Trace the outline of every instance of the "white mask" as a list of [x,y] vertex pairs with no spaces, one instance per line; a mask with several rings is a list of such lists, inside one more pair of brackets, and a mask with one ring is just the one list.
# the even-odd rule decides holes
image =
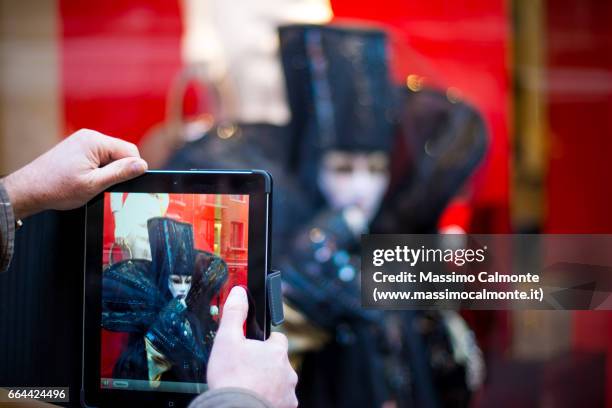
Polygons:
[[324,155],[319,173],[318,184],[321,191],[328,203],[333,209],[342,210],[354,206],[359,208],[364,214],[368,222],[375,216],[389,183],[388,158],[386,154],[381,152],[369,153],[355,153],[332,151]]
[[168,287],[173,297],[182,299],[186,297],[191,287],[192,280],[191,276],[173,274],[169,276],[168,281]]

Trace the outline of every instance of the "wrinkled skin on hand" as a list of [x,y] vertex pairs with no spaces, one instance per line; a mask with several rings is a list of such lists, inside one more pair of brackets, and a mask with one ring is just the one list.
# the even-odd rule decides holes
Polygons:
[[25,166],[6,177],[3,181],[11,202],[16,218],[22,218],[47,209],[67,210],[79,207],[108,187],[143,174],[147,168],[147,164],[140,156],[137,148],[134,144],[91,130],[83,129],[76,132]]

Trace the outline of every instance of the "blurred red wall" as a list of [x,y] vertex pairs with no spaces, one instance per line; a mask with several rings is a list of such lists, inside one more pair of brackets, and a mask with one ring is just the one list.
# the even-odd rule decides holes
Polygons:
[[70,0],[60,0],[61,29],[60,44],[61,77],[64,119],[66,134],[83,127],[91,128],[135,142],[139,140],[150,127],[164,118],[166,92],[173,77],[180,68],[180,40],[182,27],[178,1],[151,0],[109,1],[97,2]]
[[[612,3],[595,0],[547,0],[546,5],[546,20],[547,53],[546,57],[547,83],[546,95],[551,148],[546,186],[548,208],[546,233],[612,233],[612,217],[610,213],[612,194],[610,179],[612,164],[610,157],[612,153],[612,59],[612,27],[609,20],[612,15]],[[604,351],[607,355],[606,385],[608,407],[612,407],[612,312],[574,312],[573,348],[578,351]]]

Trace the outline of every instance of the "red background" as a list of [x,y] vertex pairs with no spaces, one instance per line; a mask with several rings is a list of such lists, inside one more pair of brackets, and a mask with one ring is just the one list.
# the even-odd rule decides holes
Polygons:
[[[549,129],[551,147],[547,185],[548,213],[546,231],[552,233],[612,233],[612,218],[610,211],[612,192],[609,176],[612,172],[612,115],[612,81],[609,74],[612,70],[612,26],[609,21],[612,14],[612,3],[593,0],[558,0],[547,2],[546,12],[547,16],[546,31],[548,45],[546,59],[548,78],[547,88]],[[607,406],[612,406],[612,312],[574,312],[573,325],[573,348],[579,351],[606,352],[606,395]]]

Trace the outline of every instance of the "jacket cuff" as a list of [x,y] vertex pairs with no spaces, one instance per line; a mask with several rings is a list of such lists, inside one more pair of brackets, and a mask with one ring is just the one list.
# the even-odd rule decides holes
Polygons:
[[10,264],[14,250],[15,226],[15,219],[13,209],[8,194],[5,189],[3,184],[0,180],[0,273],[1,273],[7,270]]
[[273,408],[270,404],[258,395],[245,389],[229,387],[214,390],[210,390],[202,394],[192,401],[188,408]]

